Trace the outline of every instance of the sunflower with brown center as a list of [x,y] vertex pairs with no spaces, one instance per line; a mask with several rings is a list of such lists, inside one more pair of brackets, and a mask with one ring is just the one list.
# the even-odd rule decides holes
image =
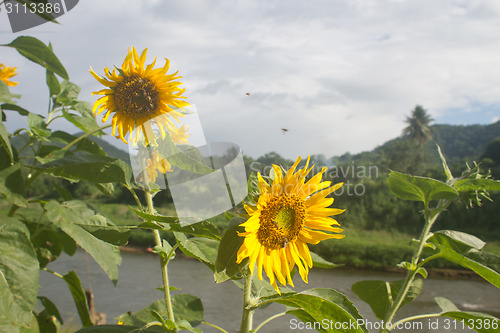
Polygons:
[[16,70],[18,68],[12,67],[7,67],[3,64],[0,64],[0,80],[4,82],[8,86],[15,86],[19,83],[8,80],[13,76],[17,75]]
[[94,116],[106,111],[102,120],[103,124],[112,114],[112,134],[126,143],[128,143],[125,137],[129,132],[132,133],[136,129],[135,135],[132,139],[135,144],[141,135],[145,136],[146,146],[150,142],[156,142],[151,125],[157,125],[163,139],[168,132],[177,137],[181,136],[181,142],[187,138],[184,128],[178,129],[175,122],[179,123],[179,117],[185,116],[177,110],[190,105],[181,95],[186,91],[179,87],[182,83],[175,80],[182,78],[175,73],[167,75],[170,61],[165,58],[165,64],[163,68],[154,68],[156,57],[151,64],[145,66],[147,48],[139,56],[134,46],[126,56],[121,68],[116,68],[111,71],[106,67],[104,70],[106,78],[97,75],[91,68],[90,72],[95,79],[108,88],[106,88],[91,94],[103,95],[93,105]]
[[331,186],[331,182],[322,180],[326,167],[307,181],[306,177],[314,167],[309,167],[309,157],[303,169],[296,169],[300,161],[300,156],[291,168],[284,174],[279,166],[273,164],[274,178],[272,184],[267,183],[259,173],[258,176],[260,195],[255,206],[244,205],[249,217],[247,221],[241,224],[246,230],[238,235],[246,237],[237,254],[237,263],[242,262],[245,258],[249,257],[249,268],[252,276],[257,263],[258,277],[262,281],[262,270],[264,269],[273,287],[279,292],[277,281],[283,285],[290,284],[293,288],[293,282],[290,273],[296,264],[300,275],[307,284],[309,270],[312,266],[312,258],[307,244],[316,244],[325,239],[333,238],[342,239],[345,235],[337,234],[344,231],[340,228],[331,226],[340,224],[330,216],[337,215],[345,211],[337,208],[329,208],[334,199],[326,197],[341,187],[342,183]]

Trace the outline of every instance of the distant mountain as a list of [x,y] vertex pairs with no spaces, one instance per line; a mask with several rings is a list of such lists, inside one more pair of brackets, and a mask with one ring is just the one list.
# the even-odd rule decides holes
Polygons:
[[486,149],[488,143],[499,137],[500,137],[500,121],[495,122],[495,123],[487,125],[436,125],[432,126],[433,134],[435,142],[440,145],[440,146],[445,153],[450,163],[455,163],[465,160],[463,159],[478,160]]
[[[489,143],[500,137],[500,121],[487,125],[450,125],[438,124],[431,126],[432,134],[433,139],[428,141],[425,145],[424,150],[424,154],[429,158],[428,163],[435,163],[440,161],[436,150],[436,143],[440,146],[447,159],[449,165],[461,164],[465,161],[479,161]],[[405,147],[403,143],[404,138],[399,137],[388,141],[372,150],[354,154],[347,153],[341,156],[335,156],[330,159],[334,164],[347,163],[354,161],[359,164],[380,162],[381,156],[392,156],[393,162],[398,160],[398,156],[404,157],[405,156],[401,150]]]

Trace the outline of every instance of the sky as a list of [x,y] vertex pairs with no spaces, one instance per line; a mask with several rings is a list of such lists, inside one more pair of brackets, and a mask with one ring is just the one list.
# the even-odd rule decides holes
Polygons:
[[[68,71],[71,81],[81,86],[80,99],[93,103],[98,98],[90,94],[102,87],[89,73],[90,66],[102,76],[104,67],[121,66],[129,47],[134,46],[140,51],[148,47],[148,64],[157,56],[157,66],[163,66],[162,58],[170,58],[172,71],[179,71],[188,101],[196,106],[207,141],[226,141],[238,144],[245,154],[255,158],[272,151],[290,159],[311,154],[323,154],[327,157],[370,150],[402,134],[405,118],[417,104],[422,105],[439,124],[488,124],[500,120],[500,0],[455,1],[355,0],[276,1],[272,0],[193,0],[186,1],[83,0],[73,9],[58,19],[60,25],[49,23],[18,33],[12,33],[4,7],[0,11],[0,44],[6,44],[21,35],[30,35],[53,45],[54,51]],[[45,72],[41,67],[21,57],[13,48],[0,48],[0,62],[18,68],[17,85],[10,92],[24,95],[18,104],[43,116],[47,112],[48,90],[45,85]],[[8,130],[26,126],[25,120],[10,114],[7,123]],[[107,140],[126,150],[126,145],[110,136]],[[59,122],[54,127],[74,132],[65,122]]]

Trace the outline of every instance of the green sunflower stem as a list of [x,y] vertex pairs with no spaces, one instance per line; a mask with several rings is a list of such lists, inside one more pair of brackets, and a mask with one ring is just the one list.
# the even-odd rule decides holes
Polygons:
[[[425,219],[426,221],[420,237],[418,241],[418,245],[412,257],[412,263],[416,264],[419,262],[430,231],[441,211],[445,209],[449,204],[450,202],[446,200],[439,200],[438,204],[434,213],[426,207],[425,212]],[[418,266],[413,269],[408,271],[400,291],[396,299],[384,318],[384,322],[391,323],[396,313],[399,309],[404,300],[417,273],[419,267]],[[389,330],[383,329],[379,332],[386,332]]]
[[[168,263],[168,259],[166,259],[159,255],[164,289],[164,297],[166,305],[168,315],[168,319],[175,323],[175,320],[170,292],[169,280],[168,275],[167,265]],[[154,215],[155,213],[153,202],[153,197],[150,191],[147,189],[145,193],[149,214]],[[153,230],[155,242],[156,246],[161,247],[162,245],[162,241],[158,230]]]
[[244,294],[243,311],[241,324],[240,329],[240,333],[248,333],[252,330],[253,314],[251,294],[252,284],[252,275],[248,269],[245,276],[244,287]]

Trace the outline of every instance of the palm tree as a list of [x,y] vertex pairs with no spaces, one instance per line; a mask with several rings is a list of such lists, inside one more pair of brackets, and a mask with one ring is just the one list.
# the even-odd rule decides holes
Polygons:
[[423,107],[419,105],[417,105],[412,112],[411,116],[406,118],[405,122],[409,125],[403,129],[403,136],[407,137],[417,142],[421,145],[427,140],[432,138],[430,124],[433,120],[431,117]]

